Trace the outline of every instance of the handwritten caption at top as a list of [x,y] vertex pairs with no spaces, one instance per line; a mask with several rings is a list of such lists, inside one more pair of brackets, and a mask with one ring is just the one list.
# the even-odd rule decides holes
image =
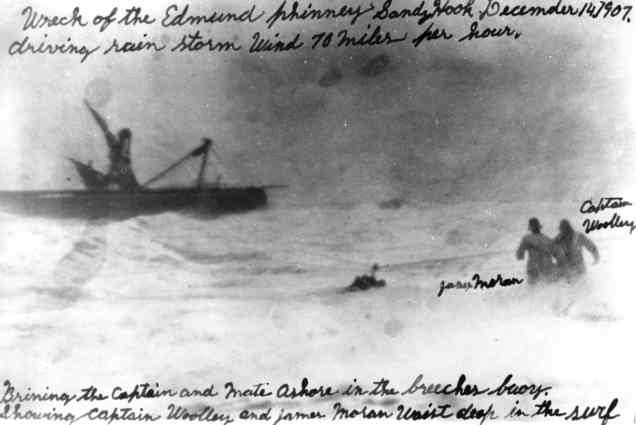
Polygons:
[[[439,40],[466,42],[499,39],[518,40],[524,33],[514,24],[500,24],[502,18],[518,23],[520,19],[537,19],[550,17],[631,24],[632,5],[605,0],[580,2],[565,0],[555,0],[548,4],[522,3],[494,0],[424,0],[410,8],[392,0],[366,2],[358,4],[341,3],[337,6],[319,7],[309,2],[284,0],[271,8],[260,8],[255,3],[240,9],[215,8],[207,6],[195,8],[189,4],[171,4],[160,13],[149,11],[137,5],[126,8],[111,7],[101,13],[89,15],[76,6],[65,15],[54,15],[27,5],[21,11],[21,37],[9,43],[8,52],[13,56],[36,54],[53,55],[75,55],[83,62],[100,52],[104,55],[150,52],[245,52],[255,54],[287,52],[305,48],[313,50],[403,44],[418,48],[424,43]],[[116,36],[93,43],[85,43],[60,31],[79,29],[101,33],[114,32],[123,27],[136,27],[149,28],[143,34],[132,39]],[[210,31],[222,24],[251,25],[249,39],[242,39],[236,33],[232,37],[209,35]],[[152,36],[151,29],[172,29],[180,32],[173,42]],[[312,21],[337,25],[333,31],[310,30],[308,26]],[[463,23],[458,30],[451,28],[444,22],[451,18],[461,18]],[[497,17],[497,24],[492,24]]]

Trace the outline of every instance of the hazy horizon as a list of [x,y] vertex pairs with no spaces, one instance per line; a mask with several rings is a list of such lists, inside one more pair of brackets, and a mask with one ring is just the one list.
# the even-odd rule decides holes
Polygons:
[[[292,195],[318,200],[383,199],[396,197],[458,202],[471,199],[502,200],[527,196],[539,199],[604,195],[603,190],[620,190],[620,177],[632,168],[634,127],[632,107],[633,75],[625,34],[630,32],[628,25],[570,19],[535,19],[513,20],[524,33],[520,39],[458,43],[454,40],[425,43],[419,46],[326,49],[262,55],[245,53],[139,53],[89,57],[82,65],[76,56],[9,56],[5,47],[2,59],[4,73],[2,123],[8,131],[2,141],[4,174],[0,179],[1,189],[56,189],[81,187],[72,167],[64,158],[70,155],[106,168],[106,151],[101,133],[82,103],[87,97],[106,118],[113,130],[128,126],[133,132],[133,157],[136,174],[143,181],[198,144],[203,136],[215,139],[229,181],[239,184],[289,184]],[[101,33],[76,29],[20,31],[22,2],[8,5],[1,25],[8,40],[20,39],[25,34],[36,39],[48,31],[51,39],[68,35],[75,41],[101,41],[104,46],[114,35],[133,39],[149,28],[114,29]],[[200,29],[214,38],[235,37],[247,43],[252,32],[264,29],[254,25],[218,24]],[[152,27],[148,38],[172,42],[194,29]],[[73,3],[28,3],[43,13],[69,13]],[[194,177],[195,166],[169,177],[167,184],[189,184]],[[216,6],[193,2],[191,12],[210,13]],[[275,30],[287,35],[299,29],[297,24],[278,24]],[[451,18],[441,20],[450,28],[467,27],[467,21]],[[79,4],[86,17],[109,8]],[[412,19],[409,25],[381,24],[416,34],[416,23]],[[242,11],[248,3],[215,3],[229,10]],[[331,28],[324,23],[310,22],[304,29]],[[257,7],[271,9],[280,2],[257,2]],[[159,17],[167,2],[149,8]]]

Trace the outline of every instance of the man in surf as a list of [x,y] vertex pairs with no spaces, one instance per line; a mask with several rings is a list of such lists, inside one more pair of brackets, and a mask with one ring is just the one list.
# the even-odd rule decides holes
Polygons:
[[556,265],[553,260],[559,256],[559,253],[551,239],[541,233],[541,225],[538,219],[533,217],[529,221],[528,228],[530,232],[522,240],[516,252],[516,258],[523,261],[526,250],[528,252],[527,271],[527,282],[533,284],[542,281],[555,281],[557,273],[556,270]]
[[118,190],[131,190],[140,187],[132,169],[130,152],[130,148],[132,136],[130,129],[126,128],[121,129],[116,136],[110,131],[105,120],[89,103],[85,101],[86,104],[97,123],[100,127],[106,139],[107,145],[109,149],[109,170],[106,176],[106,183],[108,188]]
[[597,247],[591,240],[581,233],[575,231],[572,227],[568,220],[563,219],[560,223],[559,228],[559,233],[554,241],[555,244],[560,253],[558,263],[559,275],[570,281],[580,277],[585,274],[585,265],[582,250],[584,248],[590,252],[594,259],[594,264],[598,263],[599,259],[599,253]]
[[354,291],[363,290],[367,290],[371,288],[380,287],[386,286],[386,282],[382,279],[378,280],[376,277],[376,274],[379,269],[379,264],[373,264],[370,274],[360,276],[356,276],[353,282],[346,290],[350,292]]

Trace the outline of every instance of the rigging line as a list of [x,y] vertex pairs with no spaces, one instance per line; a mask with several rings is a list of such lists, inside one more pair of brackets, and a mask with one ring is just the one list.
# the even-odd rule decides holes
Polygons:
[[162,178],[170,172],[176,168],[184,162],[191,157],[191,153],[188,154],[181,158],[177,161],[159,173],[154,176],[140,186],[145,187],[153,183]]
[[[515,250],[503,250],[499,251],[492,251],[476,254],[465,255],[436,258],[427,258],[405,262],[397,263],[391,263],[379,264],[380,270],[389,271],[397,271],[406,268],[416,268],[419,266],[424,266],[429,264],[446,263],[451,263],[466,259],[485,257],[492,257],[503,254],[512,254]],[[349,265],[341,264],[328,267],[333,270],[352,270],[361,268],[368,268],[375,261],[371,260],[365,262],[358,260],[332,255],[315,253],[309,254],[305,253],[302,255],[307,255],[315,257],[329,259],[348,264]],[[306,265],[306,263],[300,262],[293,262],[299,265]],[[311,264],[314,266],[317,264]]]
[[162,171],[141,185],[143,188],[150,184],[160,179],[189,159],[203,154],[204,156],[199,174],[199,180],[197,183],[200,187],[201,181],[201,177],[206,165],[207,159],[207,153],[212,143],[211,139],[203,139],[204,143],[198,147],[189,152]]
[[502,250],[498,251],[491,251],[475,254],[462,255],[436,258],[429,258],[407,262],[388,264],[381,264],[380,268],[388,271],[403,268],[416,267],[422,265],[440,263],[450,263],[465,259],[485,257],[491,257],[504,254],[514,253],[514,250]]
[[[442,262],[450,262],[463,259],[483,257],[489,257],[508,253],[513,254],[517,251],[514,249],[505,249],[507,250],[488,251],[479,253],[433,258],[421,258],[423,259],[397,263],[392,263],[380,264],[380,268],[391,269],[389,268],[405,267],[422,264]],[[309,255],[333,259],[342,262],[347,262],[353,264],[363,264],[367,265],[369,263],[364,263],[358,260],[351,259],[340,256],[315,253],[309,254]],[[622,241],[625,239],[619,238],[602,238],[595,245],[606,246],[610,242]],[[410,248],[417,246],[416,244],[408,244],[389,249]],[[288,241],[287,244],[297,246],[302,245],[301,241]]]

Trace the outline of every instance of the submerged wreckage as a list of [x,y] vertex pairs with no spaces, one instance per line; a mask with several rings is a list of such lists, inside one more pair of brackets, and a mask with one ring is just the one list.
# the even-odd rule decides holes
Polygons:
[[[110,169],[106,174],[94,169],[91,162],[85,163],[69,157],[86,188],[82,190],[18,191],[0,191],[0,208],[25,215],[48,216],[71,218],[125,218],[141,215],[156,214],[169,211],[190,211],[204,213],[242,212],[264,206],[267,202],[266,189],[281,187],[276,185],[264,186],[232,187],[222,184],[219,178],[214,184],[204,184],[205,171],[210,153],[215,153],[212,140],[203,138],[203,143],[143,184],[138,183],[132,170],[130,156],[131,131],[123,128],[116,136],[108,129],[105,121],[87,102],[86,104],[93,116],[103,131],[109,148]],[[193,187],[148,188],[149,185],[159,180],[188,160],[197,157],[202,158],[196,183]]]

